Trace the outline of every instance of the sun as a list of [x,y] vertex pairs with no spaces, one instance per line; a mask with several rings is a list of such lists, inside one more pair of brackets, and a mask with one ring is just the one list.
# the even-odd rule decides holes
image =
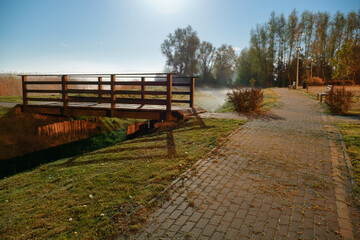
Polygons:
[[187,0],[148,0],[148,2],[154,9],[160,13],[165,14],[173,14],[178,12],[182,10],[185,4],[185,1]]

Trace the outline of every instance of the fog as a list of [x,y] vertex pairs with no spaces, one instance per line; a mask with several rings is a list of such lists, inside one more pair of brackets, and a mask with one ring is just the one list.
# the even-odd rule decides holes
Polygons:
[[201,92],[200,96],[198,99],[195,97],[196,104],[202,107],[206,110],[210,112],[214,112],[215,110],[219,108],[226,102],[227,96],[226,94],[232,90],[229,88],[218,88],[203,87],[199,88],[196,88],[196,90]]

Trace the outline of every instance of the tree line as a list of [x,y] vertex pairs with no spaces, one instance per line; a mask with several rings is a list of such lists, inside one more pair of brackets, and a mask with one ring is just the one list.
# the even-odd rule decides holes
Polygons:
[[177,28],[174,33],[170,33],[161,45],[161,52],[166,58],[166,63],[165,70],[178,73],[187,76],[192,76],[200,74],[196,85],[210,85],[215,86],[228,85],[232,84],[235,71],[235,63],[237,58],[235,51],[231,45],[224,44],[217,48],[212,45],[212,43],[205,41],[201,41],[191,26],[187,26],[186,28]]
[[200,40],[191,26],[176,29],[173,34],[169,34],[161,46],[161,51],[166,57],[166,70],[177,72],[186,75],[194,75],[199,74],[200,78],[197,84],[221,85],[228,85],[237,84],[248,85],[251,78],[256,79],[256,85],[264,87],[276,86],[283,87],[289,85],[296,79],[297,58],[297,47],[300,47],[299,56],[299,73],[300,81],[310,80],[310,76],[319,77],[326,83],[335,80],[352,80],[360,84],[360,10],[350,12],[346,15],[338,11],[333,17],[327,12],[317,12],[305,11],[300,14],[294,9],[287,18],[282,14],[271,13],[267,23],[259,24],[251,30],[249,47],[244,49],[237,56],[231,45],[224,44],[217,49],[209,42]]

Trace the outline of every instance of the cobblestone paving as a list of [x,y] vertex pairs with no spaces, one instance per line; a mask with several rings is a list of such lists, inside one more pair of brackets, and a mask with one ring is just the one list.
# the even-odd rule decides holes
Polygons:
[[154,213],[149,222],[140,233],[132,238],[136,239],[341,239],[354,239],[354,233],[346,201],[347,197],[344,188],[344,160],[336,139],[336,133],[331,126],[330,118],[323,114],[317,102],[300,93],[285,89],[275,89],[283,100],[272,111],[271,118],[254,120],[237,129],[215,153],[200,162],[194,170],[177,182],[171,193],[171,199],[166,202]]

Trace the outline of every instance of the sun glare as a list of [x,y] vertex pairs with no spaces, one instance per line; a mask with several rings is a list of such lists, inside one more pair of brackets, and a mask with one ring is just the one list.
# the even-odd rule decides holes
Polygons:
[[157,11],[160,13],[165,14],[173,14],[178,12],[182,10],[185,4],[185,0],[148,0],[149,4]]

